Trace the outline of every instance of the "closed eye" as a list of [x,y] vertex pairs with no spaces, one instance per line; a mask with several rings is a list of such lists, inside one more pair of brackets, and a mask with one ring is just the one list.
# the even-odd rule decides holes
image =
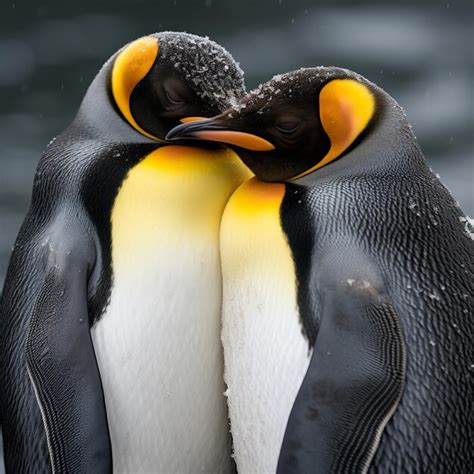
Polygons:
[[293,133],[298,129],[300,124],[297,122],[280,122],[275,125],[275,128],[281,132],[285,134],[289,134]]
[[170,103],[177,105],[181,105],[185,102],[176,92],[169,90],[165,89],[165,93],[166,97]]

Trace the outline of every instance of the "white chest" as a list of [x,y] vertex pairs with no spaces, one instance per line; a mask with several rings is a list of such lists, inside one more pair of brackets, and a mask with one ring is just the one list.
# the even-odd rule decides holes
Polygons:
[[228,401],[235,456],[239,473],[260,473],[275,472],[286,425],[295,399],[309,364],[310,354],[307,343],[302,334],[296,300],[296,281],[291,253],[280,226],[279,209],[284,190],[283,185],[271,185],[252,180],[240,187],[232,197],[226,208],[221,228],[221,244],[223,275],[223,330],[222,335],[225,363],[225,378],[228,388]]
[[167,156],[153,154],[131,171],[117,197],[112,216],[112,246],[114,279],[109,306],[92,333],[104,390],[111,438],[115,472],[228,472],[230,468],[227,410],[224,396],[222,348],[220,342],[221,278],[218,239],[219,223],[226,200],[241,178],[232,168],[217,174],[218,163],[188,163],[187,173],[179,173],[168,160],[169,150],[159,149],[168,151]]

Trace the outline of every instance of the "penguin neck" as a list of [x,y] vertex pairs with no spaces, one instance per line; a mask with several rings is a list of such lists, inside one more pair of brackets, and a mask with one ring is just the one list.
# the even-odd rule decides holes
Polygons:
[[292,182],[296,184],[308,185],[319,184],[345,177],[352,177],[359,174],[385,175],[389,174],[394,176],[406,173],[413,169],[419,169],[427,165],[412,130],[402,109],[389,95],[382,91],[377,89],[375,93],[378,105],[378,109],[372,123],[350,150],[331,163],[315,171]]
[[414,135],[411,127],[403,110],[392,97],[381,90],[376,90],[378,109],[373,125],[359,143],[347,156],[348,161],[361,162],[370,169],[378,169],[384,172],[399,170],[401,165],[405,171],[413,165],[419,166],[419,161],[424,159],[420,148]]
[[80,128],[82,133],[86,132],[87,138],[98,138],[102,143],[105,139],[109,144],[116,144],[131,143],[138,144],[142,143],[147,144],[159,143],[141,134],[132,128],[123,118],[115,105],[109,85],[112,69],[116,55],[115,55],[106,62],[92,82],[88,89],[77,114],[71,126]]

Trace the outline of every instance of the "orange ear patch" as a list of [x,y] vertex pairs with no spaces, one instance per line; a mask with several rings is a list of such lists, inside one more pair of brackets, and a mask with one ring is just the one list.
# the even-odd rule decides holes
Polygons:
[[130,98],[133,91],[136,86],[148,73],[152,67],[158,54],[159,46],[157,39],[149,36],[138,39],[129,44],[117,57],[115,60],[112,73],[112,93],[115,101],[122,114],[133,128],[142,134],[157,141],[156,137],[142,129],[135,120],[131,112],[130,105]]
[[320,168],[331,162],[343,153],[354,141],[367,126],[375,111],[375,98],[367,86],[352,79],[335,79],[324,86],[320,92],[319,101],[320,118],[323,127],[331,142],[331,147],[326,156],[313,167],[296,177],[300,177]]

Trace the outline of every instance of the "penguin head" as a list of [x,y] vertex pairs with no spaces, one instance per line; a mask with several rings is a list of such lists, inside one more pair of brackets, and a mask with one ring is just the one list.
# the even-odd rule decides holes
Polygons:
[[317,67],[304,69],[276,76],[245,96],[235,105],[214,118],[181,125],[172,130],[166,138],[170,140],[177,139],[196,139],[221,142],[229,145],[235,149],[241,158],[260,180],[272,182],[298,178],[324,166],[345,155],[364,135],[375,118],[377,88],[362,77],[348,70],[332,67]]
[[136,131],[147,137],[161,142],[167,133],[178,124],[198,118],[214,116],[229,107],[230,103],[241,98],[245,92],[242,72],[231,56],[225,49],[209,39],[185,33],[162,32],[140,38],[127,45],[111,59],[110,92],[113,103],[123,119]]

